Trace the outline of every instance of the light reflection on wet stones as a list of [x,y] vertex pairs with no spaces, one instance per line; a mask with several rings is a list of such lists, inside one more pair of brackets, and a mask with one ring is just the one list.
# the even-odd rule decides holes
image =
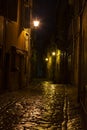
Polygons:
[[[46,82],[46,84],[42,84],[41,91],[43,91],[42,94],[39,95],[40,90],[36,95],[32,94],[31,96],[28,96],[28,94],[15,103],[11,108],[8,108],[7,113],[6,111],[0,119],[0,124],[2,128],[1,130],[10,130],[12,127],[12,130],[62,130],[62,125],[61,125],[64,119],[64,112],[63,114],[64,103],[65,93],[63,85],[60,86],[51,84]],[[78,108],[74,109],[73,114],[72,113],[72,106],[73,106],[71,102],[70,102],[67,114],[68,114],[68,119],[67,126],[70,128],[67,130],[73,130],[75,123],[76,125],[76,129],[79,130],[80,126],[79,127],[80,121],[78,114]],[[5,129],[5,126],[9,127],[7,128],[9,129]],[[34,92],[36,88],[37,89],[35,86],[34,90]]]

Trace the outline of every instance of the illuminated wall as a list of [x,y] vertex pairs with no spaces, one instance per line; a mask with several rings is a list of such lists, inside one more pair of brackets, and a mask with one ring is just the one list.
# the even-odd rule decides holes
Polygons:
[[48,60],[45,61],[47,66],[47,75],[48,79],[53,81],[57,83],[65,83],[67,80],[67,75],[66,70],[67,72],[66,65],[67,67],[66,62],[67,64],[66,60],[67,62],[66,57],[66,52],[60,50],[56,48],[55,52],[54,50],[55,54],[54,56],[54,53],[50,51],[47,55]]

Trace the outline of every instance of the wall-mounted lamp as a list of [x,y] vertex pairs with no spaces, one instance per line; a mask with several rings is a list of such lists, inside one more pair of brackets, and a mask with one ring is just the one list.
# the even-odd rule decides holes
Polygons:
[[35,27],[39,27],[40,23],[40,21],[36,19],[36,20],[33,21],[34,28]]
[[45,58],[45,61],[48,61],[48,58]]
[[55,56],[57,54],[54,52],[52,52],[52,56]]

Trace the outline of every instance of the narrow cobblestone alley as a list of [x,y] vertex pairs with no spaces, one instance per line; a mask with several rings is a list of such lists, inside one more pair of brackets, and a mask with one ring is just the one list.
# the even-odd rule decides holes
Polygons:
[[7,93],[3,95],[3,93],[0,97],[1,98],[0,102],[0,130],[85,130],[83,127],[80,111],[79,106],[76,101],[76,90],[72,87],[64,85],[52,84],[51,82],[43,81],[44,82],[37,83],[33,83],[27,88],[18,92],[13,92]]

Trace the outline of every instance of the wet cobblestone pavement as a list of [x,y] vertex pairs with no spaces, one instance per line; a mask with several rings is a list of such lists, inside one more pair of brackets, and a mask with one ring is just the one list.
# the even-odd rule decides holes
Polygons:
[[54,84],[53,84],[50,82],[45,81],[38,84],[32,84],[30,87],[19,92],[13,92],[5,94],[0,96],[2,100],[0,100],[0,130],[85,130],[83,127],[82,119],[81,118],[79,106],[76,101],[76,90],[73,88],[69,86]]

